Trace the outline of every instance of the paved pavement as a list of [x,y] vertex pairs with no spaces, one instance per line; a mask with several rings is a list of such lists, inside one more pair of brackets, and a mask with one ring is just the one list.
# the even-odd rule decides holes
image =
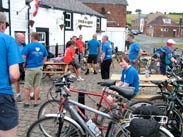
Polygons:
[[[17,103],[19,111],[19,119],[18,132],[18,136],[16,137],[26,137],[26,134],[27,130],[31,124],[32,123],[36,120],[37,116],[37,113],[41,104],[47,100],[46,95],[49,88],[50,88],[52,84],[52,80],[51,78],[47,78],[43,80],[42,79],[41,92],[41,96],[40,94],[41,100],[39,101],[40,105],[34,109],[33,104],[28,108],[23,108],[23,102]],[[101,87],[98,85],[97,84],[98,81],[102,81],[100,73],[99,73],[96,75],[95,75],[92,73],[86,76],[83,72],[81,75],[85,80],[83,81],[77,81],[71,85],[73,86],[71,87],[78,89],[84,89],[88,91],[96,91],[100,92],[101,91]],[[114,66],[115,67],[111,66],[111,74],[115,72],[116,73],[120,73],[121,71],[121,69],[118,63],[115,63]],[[87,105],[91,104],[92,106],[92,103],[88,102],[86,98],[86,101],[85,101]],[[21,89],[23,90],[23,85],[21,85]],[[30,102],[33,103],[33,102],[34,101]]]

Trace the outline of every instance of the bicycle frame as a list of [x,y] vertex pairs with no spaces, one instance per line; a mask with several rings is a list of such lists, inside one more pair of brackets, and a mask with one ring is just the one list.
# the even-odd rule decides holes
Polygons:
[[[77,109],[78,107],[89,111],[107,118],[107,119],[111,120],[112,124],[120,126],[119,128],[121,129],[125,129],[122,126],[122,125],[117,124],[117,122],[111,115],[100,111],[90,107],[77,102],[72,100],[67,97],[67,94],[66,97],[63,98],[62,97],[60,106],[59,111],[60,113],[64,112],[64,110],[68,111],[70,114],[72,118],[73,119],[79,123],[79,125],[81,125],[89,136],[93,137],[97,137],[94,134],[89,128],[86,123],[86,122],[78,112]],[[112,133],[112,131],[109,131],[113,129],[109,129],[108,128],[107,133]],[[69,89],[66,87],[64,87],[64,91],[68,91]],[[61,114],[60,116],[62,116]]]

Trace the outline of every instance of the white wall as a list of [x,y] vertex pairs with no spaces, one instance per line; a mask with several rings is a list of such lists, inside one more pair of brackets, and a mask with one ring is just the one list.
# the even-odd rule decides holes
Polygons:
[[114,47],[118,47],[119,52],[120,51],[124,51],[125,50],[125,46],[126,34],[127,33],[125,28],[118,28],[112,27],[108,27],[107,30],[107,34],[109,38],[109,40],[113,42],[114,43]]

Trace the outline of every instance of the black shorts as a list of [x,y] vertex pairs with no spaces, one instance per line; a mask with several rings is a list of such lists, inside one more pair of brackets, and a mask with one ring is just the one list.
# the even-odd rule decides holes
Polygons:
[[18,124],[18,110],[16,104],[16,102],[13,95],[3,94],[0,93],[0,130],[9,130],[16,127]]
[[70,64],[77,69],[80,68],[80,64],[76,61],[72,61]]
[[19,66],[20,76],[19,80],[24,80],[25,76],[25,73],[23,65],[25,63],[20,63]]
[[87,63],[92,63],[97,64],[98,60],[98,55],[96,54],[90,54],[88,57]]

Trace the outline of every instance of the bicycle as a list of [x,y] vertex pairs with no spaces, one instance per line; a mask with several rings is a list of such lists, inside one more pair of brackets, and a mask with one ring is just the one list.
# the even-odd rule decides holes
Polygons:
[[[105,82],[99,82],[97,83],[101,86],[103,86],[102,93],[90,92],[85,91],[81,90],[73,89],[74,88],[69,88],[70,92],[73,92],[81,94],[85,96],[86,95],[95,103],[97,107],[96,110],[100,110],[106,113],[112,112],[112,111],[116,109],[116,107],[115,105],[111,105],[107,98],[108,94],[112,94],[111,93],[108,93],[107,91],[110,86],[115,84],[115,81],[107,81]],[[45,114],[54,113],[58,112],[58,108],[60,104],[60,100],[57,99],[58,94],[55,95],[56,94],[52,92],[55,86],[53,85],[50,89],[47,95],[47,97],[48,99],[50,95],[51,96],[51,100],[49,99],[41,106],[38,112],[37,118],[40,119],[40,118],[45,116]],[[114,96],[118,97],[118,106],[120,106],[120,111],[122,114],[124,109],[125,111],[124,117],[127,117],[128,114],[131,113],[131,109],[128,108],[127,109],[125,104],[123,104],[123,100],[121,96],[115,95],[113,94]],[[53,83],[61,83],[59,82],[66,83],[64,84],[68,86],[66,87],[70,87],[70,83],[74,81],[73,80],[69,78],[70,74],[71,73],[67,73],[67,74],[61,76],[61,78],[55,82]],[[100,126],[100,129],[105,130],[107,129],[107,126],[103,125],[105,118],[103,117],[99,118],[97,114],[93,117],[93,121],[99,126]],[[100,98],[99,99],[99,102],[96,102],[93,98],[92,100],[91,96]],[[128,96],[123,94],[124,97],[129,98],[131,98]],[[59,89],[55,89],[54,92],[56,91],[58,93],[57,90]]]
[[[86,116],[81,113],[78,113],[78,109],[81,108],[85,109],[89,111],[102,116],[110,120],[106,134],[106,137],[130,137],[130,133],[127,128],[130,124],[130,120],[128,119],[123,119],[123,117],[121,113],[117,110],[109,114],[110,113],[104,113],[86,105],[84,105],[75,101],[70,98],[70,92],[68,88],[65,83],[57,83],[56,86],[58,86],[59,91],[62,97],[60,101],[61,103],[59,107],[59,113],[57,114],[46,114],[44,118],[39,119],[32,124],[28,130],[27,135],[27,137],[40,137],[44,136],[51,137],[61,137],[65,136],[74,137],[81,137],[85,136],[89,137],[96,137],[101,136],[101,132],[99,128],[94,124],[90,118]],[[159,131],[161,137],[173,137],[173,136],[169,131],[164,128],[160,126]],[[120,94],[125,92],[123,91],[126,90],[133,92],[131,91],[135,89],[129,88],[120,88],[113,86],[112,85],[111,89],[114,90]],[[66,117],[66,112],[70,112],[71,118],[67,116]]]

